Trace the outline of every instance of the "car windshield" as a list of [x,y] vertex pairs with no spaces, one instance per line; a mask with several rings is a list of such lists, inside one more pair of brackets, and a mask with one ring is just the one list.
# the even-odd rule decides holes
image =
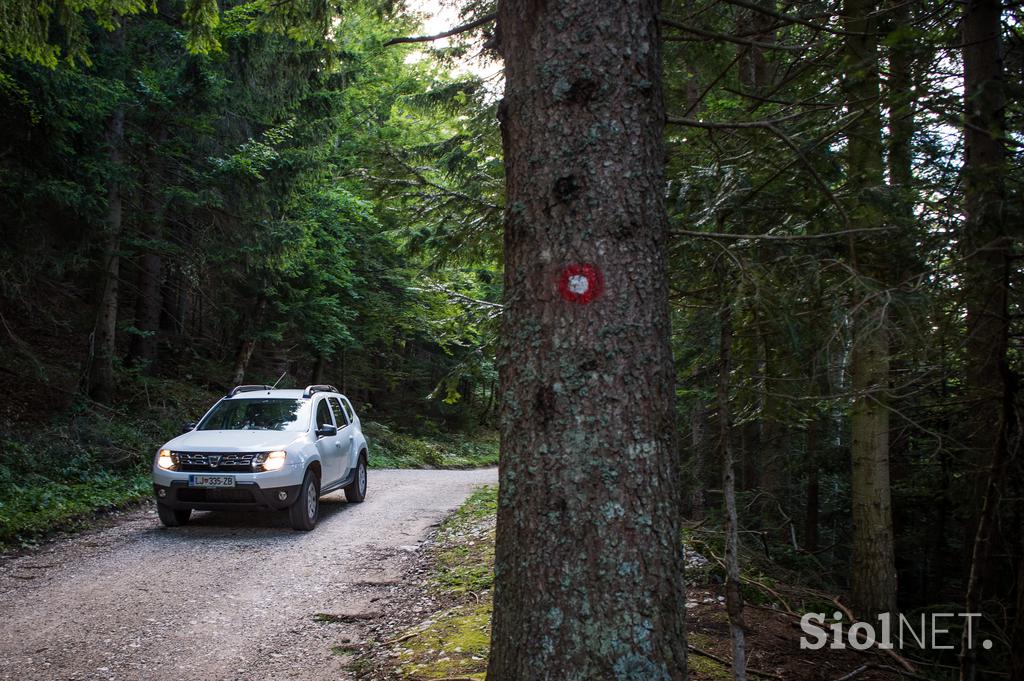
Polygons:
[[308,423],[309,400],[260,398],[258,399],[230,399],[219,402],[199,424],[196,430],[253,430],[276,431],[304,431]]

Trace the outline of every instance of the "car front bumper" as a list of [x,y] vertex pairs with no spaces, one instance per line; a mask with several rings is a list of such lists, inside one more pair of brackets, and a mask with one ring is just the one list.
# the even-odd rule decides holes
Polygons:
[[257,483],[237,481],[235,486],[230,488],[212,488],[188,487],[188,480],[171,480],[169,485],[153,484],[154,491],[158,503],[174,509],[213,510],[235,508],[266,508],[280,510],[287,508],[295,502],[301,489],[301,484],[267,488],[260,487]]

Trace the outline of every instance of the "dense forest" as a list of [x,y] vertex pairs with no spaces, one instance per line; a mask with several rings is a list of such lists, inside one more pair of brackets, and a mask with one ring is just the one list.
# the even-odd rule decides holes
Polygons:
[[[0,525],[72,499],[82,483],[105,480],[120,496],[85,499],[94,508],[129,498],[156,445],[218,393],[240,382],[336,383],[385,433],[503,433],[503,476],[511,469],[527,479],[533,451],[551,455],[551,475],[583,470],[548,445],[618,457],[646,432],[682,462],[678,475],[648,451],[631,460],[659,482],[672,481],[652,505],[681,500],[681,521],[655,527],[683,532],[701,550],[722,555],[731,624],[741,657],[746,570],[806,587],[807,601],[866,619],[900,611],[912,619],[935,612],[982,612],[975,638],[995,641],[993,649],[916,651],[935,678],[1024,678],[1024,457],[1020,456],[1023,33],[1021,4],[996,0],[716,0],[625,4],[650,8],[654,29],[565,1],[562,19],[529,20],[531,2],[455,2],[463,22],[443,47],[421,32],[420,16],[401,2],[383,0],[6,2],[0,11]],[[636,374],[622,385],[592,380],[610,359],[588,346],[568,363],[551,350],[583,319],[600,338],[631,332],[626,308],[556,318],[547,339],[531,344],[548,317],[530,317],[528,306],[557,300],[557,274],[527,281],[538,260],[610,258],[646,283],[636,300],[665,299],[671,326],[672,381]],[[614,24],[638,46],[649,32],[659,40],[639,102],[611,95],[614,68],[586,51]],[[633,184],[620,203],[649,222],[609,222],[597,207],[609,167]],[[599,414],[562,405],[562,384],[535,393],[534,384],[567,375],[565,391],[608,403]],[[497,617],[503,632],[528,622],[510,614],[524,585],[498,586]],[[658,337],[615,346],[623,354],[656,358],[662,350]],[[520,494],[534,518],[556,507],[545,495]],[[494,678],[513,678],[516,651],[502,649]],[[649,90],[664,94],[657,122],[642,105]],[[626,249],[648,227],[655,253]],[[506,84],[469,64],[504,64]],[[582,170],[553,170],[535,160],[545,154]],[[577,437],[564,436],[583,417],[595,426]],[[530,219],[566,225],[563,234]]]

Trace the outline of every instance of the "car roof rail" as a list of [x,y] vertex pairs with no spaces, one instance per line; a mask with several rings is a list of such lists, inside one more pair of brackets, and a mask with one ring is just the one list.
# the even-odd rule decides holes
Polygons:
[[268,385],[239,385],[230,390],[227,397],[233,397],[238,394],[244,392],[265,391],[273,390],[273,387]]
[[337,393],[338,391],[334,386],[325,384],[317,384],[313,385],[310,385],[305,388],[303,395],[304,398],[308,398],[317,392],[333,392]]

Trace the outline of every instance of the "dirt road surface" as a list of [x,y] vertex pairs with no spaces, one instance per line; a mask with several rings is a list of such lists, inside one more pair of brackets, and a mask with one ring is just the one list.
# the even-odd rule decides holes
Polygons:
[[291,531],[286,514],[237,512],[197,513],[186,528],[160,528],[154,509],[141,509],[114,526],[53,543],[36,552],[0,563],[0,679],[239,679],[355,679],[331,647],[360,640],[366,623],[387,615],[390,602],[429,531],[481,484],[497,484],[496,469],[465,471],[370,470],[368,498],[363,504],[347,504],[341,491],[322,498],[320,525],[309,534]]

